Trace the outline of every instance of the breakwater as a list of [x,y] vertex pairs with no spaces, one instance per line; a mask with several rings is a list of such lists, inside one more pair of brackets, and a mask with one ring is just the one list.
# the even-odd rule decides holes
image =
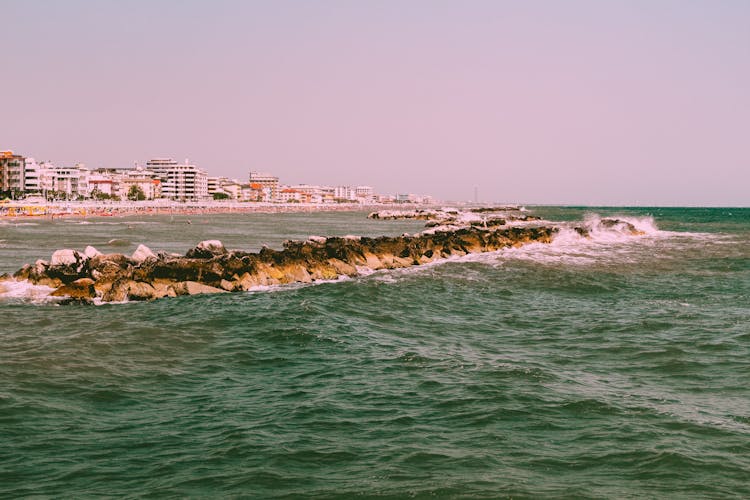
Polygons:
[[433,230],[418,234],[393,237],[312,237],[305,241],[286,241],[282,250],[263,248],[258,252],[228,251],[219,240],[203,241],[184,255],[153,251],[143,244],[130,256],[118,253],[104,254],[89,246],[82,252],[68,248],[56,251],[49,262],[41,260],[24,266],[12,275],[6,275],[0,279],[25,281],[54,289],[52,296],[61,297],[61,302],[91,302],[98,299],[104,302],[119,302],[129,300],[150,300],[170,296],[246,291],[261,286],[332,280],[345,276],[354,276],[366,271],[401,268],[425,264],[448,257],[493,251],[532,242],[549,243],[559,228],[551,225],[532,227],[499,227],[483,228],[470,226],[454,230]]

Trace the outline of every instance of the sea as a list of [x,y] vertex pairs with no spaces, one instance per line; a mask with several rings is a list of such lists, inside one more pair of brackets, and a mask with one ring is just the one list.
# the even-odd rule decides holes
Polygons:
[[[617,217],[633,223],[643,234],[636,236],[603,229],[586,238],[564,229],[551,244],[533,244],[406,269],[377,271],[353,278],[308,285],[288,285],[240,293],[184,297],[97,306],[60,306],[26,283],[6,285],[0,297],[0,498],[681,498],[750,498],[750,208],[527,207],[528,213],[552,221],[574,221],[594,228],[600,218]],[[422,231],[422,221],[370,221],[364,212],[285,213],[0,220],[0,274],[49,257],[55,249],[94,246],[104,252],[132,252],[140,242],[155,250],[185,252],[202,240],[219,239],[229,248],[253,250],[315,235],[395,235]]]

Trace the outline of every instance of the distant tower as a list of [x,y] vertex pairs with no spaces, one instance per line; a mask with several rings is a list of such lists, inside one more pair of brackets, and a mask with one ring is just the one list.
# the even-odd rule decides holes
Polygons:
[[477,203],[478,203],[478,187],[475,187],[474,190],[474,202]]

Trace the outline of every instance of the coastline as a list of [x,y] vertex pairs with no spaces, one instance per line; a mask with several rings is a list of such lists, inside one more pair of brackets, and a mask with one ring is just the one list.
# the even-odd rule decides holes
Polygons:
[[124,201],[118,202],[89,200],[43,203],[26,203],[19,201],[0,203],[0,219],[14,219],[70,217],[113,216],[120,217],[138,215],[190,215],[240,213],[287,213],[341,211],[355,211],[426,208],[426,205],[406,204],[370,204],[348,203],[326,204],[212,201],[204,202],[176,202],[165,200],[135,201]]

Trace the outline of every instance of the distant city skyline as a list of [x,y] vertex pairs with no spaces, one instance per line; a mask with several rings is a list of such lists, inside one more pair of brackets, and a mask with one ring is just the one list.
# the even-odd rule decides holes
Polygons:
[[373,185],[381,192],[416,192],[454,200],[479,200],[534,204],[617,205],[750,205],[750,149],[747,145],[750,113],[750,3],[742,1],[615,1],[611,2],[413,1],[408,2],[284,1],[66,1],[4,0],[1,39],[8,73],[0,85],[3,112],[0,124],[0,148],[62,165],[123,168],[157,157],[185,158],[216,175],[245,179],[250,170],[269,172],[291,183]]

